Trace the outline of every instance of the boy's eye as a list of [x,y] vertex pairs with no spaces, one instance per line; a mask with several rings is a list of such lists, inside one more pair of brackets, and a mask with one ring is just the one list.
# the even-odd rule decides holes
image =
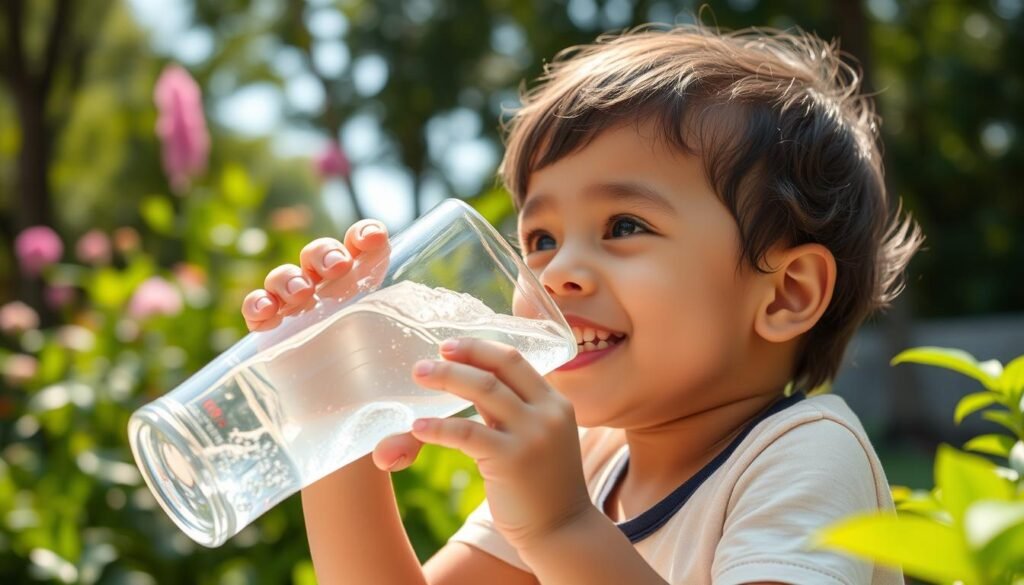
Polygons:
[[[537,251],[540,251],[548,249],[553,249],[555,245],[554,239],[549,235],[540,233],[540,234],[532,235],[528,240],[533,239],[533,246],[528,246],[528,248],[531,248]],[[551,247],[546,249],[542,243],[546,240],[551,242]]]
[[[648,232],[646,226],[638,220],[627,216],[618,216],[610,219],[608,235],[612,238],[618,238]],[[553,249],[557,244],[553,237],[542,230],[531,230],[524,239],[525,249],[527,253],[534,251],[543,251]]]
[[[633,219],[626,217],[628,218],[614,218],[612,221],[612,225],[611,232],[614,237],[620,237],[626,235],[630,235],[644,229],[642,225]],[[625,226],[625,233],[618,229],[621,226]]]

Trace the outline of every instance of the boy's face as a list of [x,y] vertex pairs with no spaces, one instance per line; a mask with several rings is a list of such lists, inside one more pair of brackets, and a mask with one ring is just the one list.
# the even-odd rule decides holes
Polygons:
[[[658,424],[742,397],[746,390],[736,381],[755,336],[752,325],[757,303],[751,282],[758,275],[745,267],[738,269],[740,242],[737,224],[705,179],[701,161],[662,144],[652,123],[627,124],[602,132],[588,146],[532,174],[519,220],[519,236],[525,260],[570,322],[577,316],[627,336],[596,360],[577,368],[550,372],[546,379],[573,403],[580,426],[636,427]],[[663,207],[635,196],[641,190],[664,200]]]

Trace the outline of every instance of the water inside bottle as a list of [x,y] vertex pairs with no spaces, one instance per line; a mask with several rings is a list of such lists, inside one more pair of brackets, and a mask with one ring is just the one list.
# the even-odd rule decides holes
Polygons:
[[438,357],[438,344],[446,338],[466,336],[496,340],[516,347],[539,372],[547,373],[573,357],[576,343],[563,337],[554,323],[499,314],[471,295],[404,281],[373,293],[301,333],[258,354],[228,372],[216,385],[184,406],[193,425],[201,429],[202,454],[214,474],[219,492],[234,518],[230,525],[240,528],[291,493],[371,451],[384,436],[409,430],[415,418],[429,416],[446,417],[465,409],[469,403],[450,394],[423,388],[412,381],[411,368],[415,360]]

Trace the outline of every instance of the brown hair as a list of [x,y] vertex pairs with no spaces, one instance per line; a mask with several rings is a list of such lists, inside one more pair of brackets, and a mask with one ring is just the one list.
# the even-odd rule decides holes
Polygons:
[[619,35],[603,35],[594,44],[572,47],[559,53],[532,89],[522,91],[521,104],[506,123],[506,151],[499,172],[518,209],[526,196],[530,174],[583,147],[603,130],[626,123],[655,118],[667,144],[702,158],[710,184],[737,221],[742,242],[742,261],[765,273],[765,254],[778,242],[793,246],[814,241],[826,246],[836,258],[837,278],[831,303],[817,324],[805,336],[793,376],[796,389],[809,390],[834,378],[846,346],[856,329],[874,310],[887,306],[902,290],[902,273],[924,238],[915,222],[888,208],[878,137],[878,120],[870,100],[860,93],[859,72],[841,60],[837,47],[809,34],[760,29],[722,32],[698,25],[684,25],[661,31],[650,25]]

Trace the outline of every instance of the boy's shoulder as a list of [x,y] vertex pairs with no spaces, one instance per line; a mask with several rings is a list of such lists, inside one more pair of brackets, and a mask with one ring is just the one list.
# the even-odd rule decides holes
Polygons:
[[[735,481],[758,460],[767,459],[782,467],[803,467],[817,463],[839,466],[848,465],[852,460],[862,468],[870,468],[870,475],[878,487],[887,485],[883,470],[869,438],[858,417],[840,396],[831,393],[808,397],[760,421],[739,443],[734,451],[715,473],[715,475],[731,475]],[[580,428],[581,450],[588,484],[596,480],[603,470],[625,451],[625,435],[622,430],[604,427]]]
[[[888,484],[881,464],[869,437],[858,417],[840,396],[831,393],[809,397],[762,421],[740,444],[728,463],[729,474],[738,485],[753,481],[764,481],[767,474],[783,480],[821,472],[833,473],[835,477],[850,475],[866,488],[873,484],[879,504],[884,505],[889,498]],[[766,473],[767,467],[773,468],[773,473]]]

